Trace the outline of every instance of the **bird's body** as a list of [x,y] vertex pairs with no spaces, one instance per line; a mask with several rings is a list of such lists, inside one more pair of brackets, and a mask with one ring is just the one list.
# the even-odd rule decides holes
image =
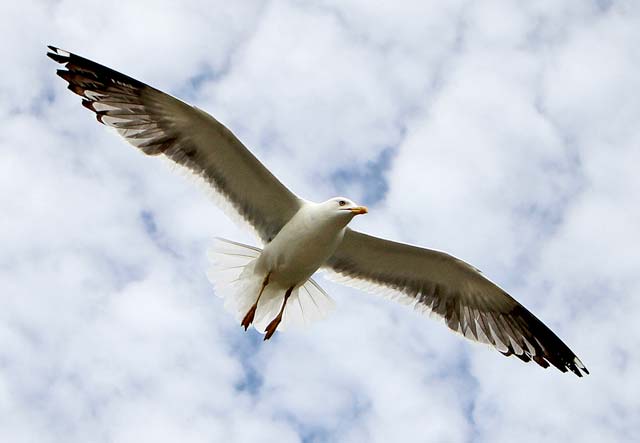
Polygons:
[[309,202],[304,203],[300,209],[272,240],[266,244],[256,264],[256,271],[266,274],[271,272],[271,279],[278,282],[287,287],[300,285],[307,281],[333,254],[343,238],[346,226],[353,216],[351,213],[346,214],[336,213],[327,206],[335,201],[331,200],[320,204]]
[[163,155],[203,180],[219,198],[221,206],[250,225],[263,243],[264,249],[221,239],[215,241],[211,254],[214,263],[209,275],[218,295],[225,297],[225,306],[237,315],[245,329],[252,325],[269,339],[275,332],[296,323],[309,323],[325,316],[333,308],[333,301],[311,277],[320,268],[327,269],[343,282],[373,292],[384,294],[412,305],[419,311],[431,313],[445,321],[448,327],[470,339],[491,345],[505,355],[513,355],[526,362],[533,361],[544,367],[552,365],[565,373],[568,369],[579,376],[589,373],[577,356],[547,327],[523,306],[472,266],[446,253],[382,239],[352,230],[347,226],[354,216],[366,213],[367,209],[341,196],[320,203],[312,203],[297,197],[273,176],[230,131],[210,115],[139,81],[92,61],[50,46],[49,57],[67,67],[58,71],[58,75],[67,81],[69,89],[83,98],[82,104],[95,113],[99,122],[114,128],[129,142],[148,156]]
[[[321,309],[306,285],[317,285],[309,279],[320,268],[327,265],[328,259],[333,255],[343,239],[347,225],[355,215],[366,213],[367,209],[343,197],[338,197],[322,203],[302,202],[299,210],[265,246],[256,257],[239,267],[236,263],[232,263],[231,269],[243,269],[232,281],[241,283],[231,297],[234,302],[227,306],[239,316],[244,314],[241,324],[246,328],[254,322],[257,315],[261,330],[264,322],[273,312],[276,306],[281,306],[274,328],[279,325],[282,315],[292,322],[309,323],[313,317],[322,318],[332,306],[332,303],[324,303]],[[214,254],[215,260],[225,270],[225,254],[218,255]],[[328,295],[321,290],[315,296],[325,298],[330,302]],[[291,309],[290,297],[293,303],[299,302],[298,310]],[[272,337],[267,324],[265,339]],[[258,293],[258,297],[255,301],[250,295]],[[244,297],[238,294],[239,290],[250,297]],[[233,243],[238,249],[244,245]],[[214,272],[212,281],[216,282],[217,278]],[[315,315],[310,315],[311,311],[317,311]]]

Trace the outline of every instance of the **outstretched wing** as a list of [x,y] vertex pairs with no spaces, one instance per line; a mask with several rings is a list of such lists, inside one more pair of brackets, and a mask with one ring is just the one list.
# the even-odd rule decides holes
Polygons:
[[49,45],[48,56],[67,67],[56,72],[69,83],[68,88],[83,98],[82,104],[95,113],[99,122],[115,128],[127,141],[148,155],[163,155],[205,180],[222,200],[223,209],[231,209],[232,215],[238,215],[252,226],[265,243],[269,242],[298,210],[302,202],[269,172],[228,129],[208,114],[150,86],[92,61]]
[[470,339],[492,345],[505,355],[514,355],[526,362],[533,361],[546,368],[551,364],[563,372],[570,370],[577,375],[588,374],[588,370],[578,358],[556,335],[529,311],[499,287],[487,279],[476,269],[464,262],[445,253],[385,240],[347,229],[341,245],[326,265],[337,274],[335,280],[373,292],[383,292],[403,302],[414,304],[415,308],[423,312],[430,312],[445,320],[448,327]]

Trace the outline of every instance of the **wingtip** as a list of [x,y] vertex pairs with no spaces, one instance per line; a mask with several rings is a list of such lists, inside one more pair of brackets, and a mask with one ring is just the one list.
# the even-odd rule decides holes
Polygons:
[[586,367],[578,357],[575,357],[574,362],[575,368],[576,366],[576,371],[573,372],[575,372],[581,377],[584,375],[589,375],[590,373],[588,369]]
[[583,363],[579,359],[579,358],[574,356],[574,359],[565,363],[561,370],[564,372],[570,371],[572,373],[581,378],[585,376],[590,374],[590,373]]
[[50,45],[46,46],[49,50],[46,55],[53,60],[59,63],[65,63],[69,61],[71,53]]

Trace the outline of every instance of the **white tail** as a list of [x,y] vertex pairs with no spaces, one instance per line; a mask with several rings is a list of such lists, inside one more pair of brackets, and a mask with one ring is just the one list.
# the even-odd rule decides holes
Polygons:
[[[225,299],[224,307],[240,322],[255,302],[265,277],[254,272],[255,262],[260,255],[261,249],[217,237],[208,253],[212,266],[207,274],[217,294]],[[335,303],[331,298],[312,278],[302,285],[294,288],[285,308],[281,323],[278,327],[278,331],[282,331],[291,326],[305,326],[323,318],[334,308]],[[281,308],[287,288],[280,286],[275,282],[271,282],[265,288],[258,304],[253,324],[256,330],[263,333],[269,322],[275,318]]]

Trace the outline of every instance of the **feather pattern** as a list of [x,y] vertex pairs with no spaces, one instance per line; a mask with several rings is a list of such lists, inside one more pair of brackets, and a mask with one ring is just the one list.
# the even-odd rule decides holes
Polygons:
[[82,97],[83,106],[94,112],[98,121],[114,128],[130,143],[146,154],[153,156],[162,155],[204,180],[223,202],[221,206],[236,219],[240,218],[251,226],[264,243],[268,243],[300,208],[302,202],[269,172],[230,131],[210,115],[171,96],[130,77],[77,55],[50,46],[48,56],[66,67],[57,72],[59,76],[68,82],[68,88]]
[[339,282],[371,292],[381,294],[406,304],[413,305],[419,312],[431,314],[443,320],[449,328],[472,340],[489,344],[506,356],[513,355],[526,362],[533,361],[545,368],[551,364],[563,372],[569,370],[579,376],[589,371],[573,352],[546,326],[522,305],[468,264],[445,253],[385,240],[347,229],[343,241],[326,265],[330,272],[329,277]]

